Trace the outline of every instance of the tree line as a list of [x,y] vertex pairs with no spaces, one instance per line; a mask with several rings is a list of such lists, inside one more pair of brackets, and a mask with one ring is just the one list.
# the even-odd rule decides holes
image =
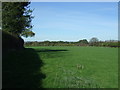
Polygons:
[[28,46],[93,46],[108,47],[120,47],[120,42],[119,42],[115,40],[110,40],[106,41],[108,40],[104,41],[100,41],[96,38],[94,37],[89,40],[91,41],[89,41],[86,39],[80,40],[75,42],[63,41],[45,41],[41,42],[35,41],[29,42],[31,41],[25,42],[25,44],[23,45]]

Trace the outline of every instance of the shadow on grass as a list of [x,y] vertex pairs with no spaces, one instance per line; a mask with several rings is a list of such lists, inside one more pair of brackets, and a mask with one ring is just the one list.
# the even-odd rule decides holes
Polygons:
[[3,63],[2,61],[3,69],[2,67],[3,73],[2,72],[3,77],[2,84],[3,89],[6,88],[42,88],[42,79],[46,78],[46,75],[41,72],[41,68],[43,65],[43,63],[40,57],[34,49],[28,48],[23,50],[18,51],[14,51],[10,52],[3,56],[3,61],[2,59]]
[[46,59],[47,58],[50,58],[48,59],[53,58],[51,59],[55,58],[62,57],[62,55],[63,55],[67,52],[65,51],[69,51],[65,49],[45,49],[41,48],[43,49],[36,49],[36,53],[37,51],[40,55],[44,55]]
[[56,52],[65,51],[69,51],[65,49],[56,50],[46,49],[42,49],[40,50],[35,50],[38,52]]

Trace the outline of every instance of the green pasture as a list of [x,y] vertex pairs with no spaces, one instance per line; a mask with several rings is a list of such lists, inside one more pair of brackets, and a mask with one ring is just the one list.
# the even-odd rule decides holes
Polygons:
[[118,86],[118,48],[98,47],[89,47],[69,46],[70,47],[64,46],[59,47],[57,46],[46,46],[42,47],[28,47],[24,50],[18,51],[14,51],[5,57],[4,56],[3,67],[4,70],[3,75],[4,82],[3,83],[3,87],[13,87],[10,85],[13,85],[17,87],[27,87],[40,88],[38,87],[47,88],[117,88]]

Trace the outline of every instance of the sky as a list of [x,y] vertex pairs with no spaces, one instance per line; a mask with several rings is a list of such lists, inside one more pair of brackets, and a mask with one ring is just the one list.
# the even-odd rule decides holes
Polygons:
[[84,39],[90,40],[92,37],[96,37],[100,40],[104,41],[105,40],[118,40],[118,3],[116,2],[31,2],[30,7],[31,9],[35,9],[34,10],[32,14],[34,17],[34,19],[32,21],[32,25],[34,25],[32,31],[35,32],[35,37],[23,38],[25,41],[47,41],[45,40],[54,41],[76,41]]

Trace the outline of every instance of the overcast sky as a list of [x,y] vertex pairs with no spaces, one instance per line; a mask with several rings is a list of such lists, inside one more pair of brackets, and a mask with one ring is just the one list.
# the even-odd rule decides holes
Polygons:
[[33,9],[34,9],[33,14],[35,17],[32,22],[33,26],[34,24],[33,31],[36,35],[34,37],[30,38],[24,38],[25,41],[42,41],[46,40],[53,41],[77,41],[82,39],[86,39],[89,40],[93,37],[97,37],[100,40],[117,40],[118,38],[118,3],[116,2],[33,2],[30,4],[30,8]]

